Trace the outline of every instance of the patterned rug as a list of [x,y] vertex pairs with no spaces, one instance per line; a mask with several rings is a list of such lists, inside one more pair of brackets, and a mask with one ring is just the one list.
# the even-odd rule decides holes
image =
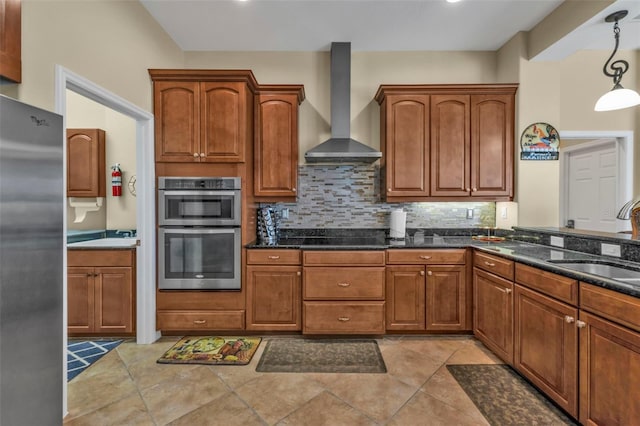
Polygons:
[[492,425],[578,425],[571,418],[566,415],[542,394],[507,365],[447,365],[447,368],[488,421]]
[[256,372],[305,372],[328,373],[386,373],[387,369],[377,344],[376,340],[354,340],[300,339],[291,338],[287,339],[272,339],[268,341],[257,367]]
[[159,358],[156,363],[181,364],[202,364],[225,365],[245,365],[250,362],[261,341],[260,337],[219,337],[197,336],[189,336],[183,338]]
[[87,341],[69,340],[67,346],[67,381],[70,381],[92,364],[98,360],[112,349],[119,345],[123,340],[104,339],[106,340],[95,340]]

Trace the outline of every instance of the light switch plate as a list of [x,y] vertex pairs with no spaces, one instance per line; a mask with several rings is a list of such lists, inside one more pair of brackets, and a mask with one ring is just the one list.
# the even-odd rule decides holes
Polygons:
[[550,238],[550,245],[562,248],[564,247],[564,237],[552,236]]
[[621,257],[621,250],[620,245],[615,244],[611,244],[601,243],[601,254],[604,255],[612,256],[617,257]]

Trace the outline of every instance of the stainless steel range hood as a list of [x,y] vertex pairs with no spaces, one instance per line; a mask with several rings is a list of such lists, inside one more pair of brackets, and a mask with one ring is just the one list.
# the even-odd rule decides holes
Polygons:
[[333,163],[337,162],[344,163],[372,163],[381,158],[382,154],[374,149],[351,138],[350,133],[350,96],[351,76],[350,72],[351,54],[351,42],[332,42],[331,47],[331,73],[330,77],[331,93],[331,138],[305,153],[306,163]]

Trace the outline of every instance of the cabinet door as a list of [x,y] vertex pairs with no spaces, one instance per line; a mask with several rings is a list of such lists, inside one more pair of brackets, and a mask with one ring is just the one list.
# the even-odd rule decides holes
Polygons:
[[571,415],[577,418],[578,358],[578,334],[576,324],[578,309],[516,284],[514,292],[514,325],[514,367]]
[[133,305],[133,294],[132,269],[124,267],[102,267],[104,268],[94,268],[97,275],[95,285],[95,332],[102,333],[129,333],[134,330],[132,309]]
[[580,319],[586,326],[580,329],[580,423],[586,425],[637,425],[640,415],[640,334],[593,315],[580,311]]
[[0,76],[4,77],[14,82],[21,83],[21,0],[0,0]]
[[262,94],[257,96],[256,112],[255,149],[255,165],[254,174],[255,178],[254,195],[262,197],[295,197],[297,189],[298,163],[298,94]]
[[200,162],[200,94],[198,82],[163,81],[156,81],[154,85],[155,140],[156,156],[156,162]]
[[386,330],[425,330],[425,275],[424,266],[392,266],[386,268]]
[[104,197],[106,192],[105,155],[105,131],[98,129],[67,129],[67,197]]
[[244,147],[246,140],[246,131],[248,124],[248,108],[246,96],[247,91],[245,83],[229,82],[202,82],[201,87],[201,138],[200,153],[201,161],[208,162],[244,162]]
[[437,266],[427,266],[426,289],[426,330],[443,330],[458,331],[467,329],[466,312],[466,266],[460,266],[439,265]]
[[513,197],[513,179],[514,111],[514,95],[471,95],[471,196],[486,197],[490,196]]
[[429,95],[388,95],[386,101],[385,134],[385,166],[386,194],[387,198],[398,197],[425,197],[429,195]]
[[496,354],[509,364],[513,364],[513,283],[474,267],[473,289],[474,293],[474,335]]
[[470,95],[431,95],[431,136],[430,140],[431,160],[431,176],[430,180],[431,188],[430,196],[469,196],[470,190]]
[[79,334],[84,334],[92,332],[94,328],[94,269],[82,267],[69,267],[67,270],[67,322],[68,332],[70,335]]
[[265,330],[274,331],[278,330],[297,331],[301,330],[301,266],[247,266],[247,330]]

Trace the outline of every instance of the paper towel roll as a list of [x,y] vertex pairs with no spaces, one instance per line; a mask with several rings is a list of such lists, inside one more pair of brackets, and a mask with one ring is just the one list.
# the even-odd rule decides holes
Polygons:
[[390,218],[390,237],[397,239],[405,239],[406,223],[406,213],[402,210],[392,210]]

